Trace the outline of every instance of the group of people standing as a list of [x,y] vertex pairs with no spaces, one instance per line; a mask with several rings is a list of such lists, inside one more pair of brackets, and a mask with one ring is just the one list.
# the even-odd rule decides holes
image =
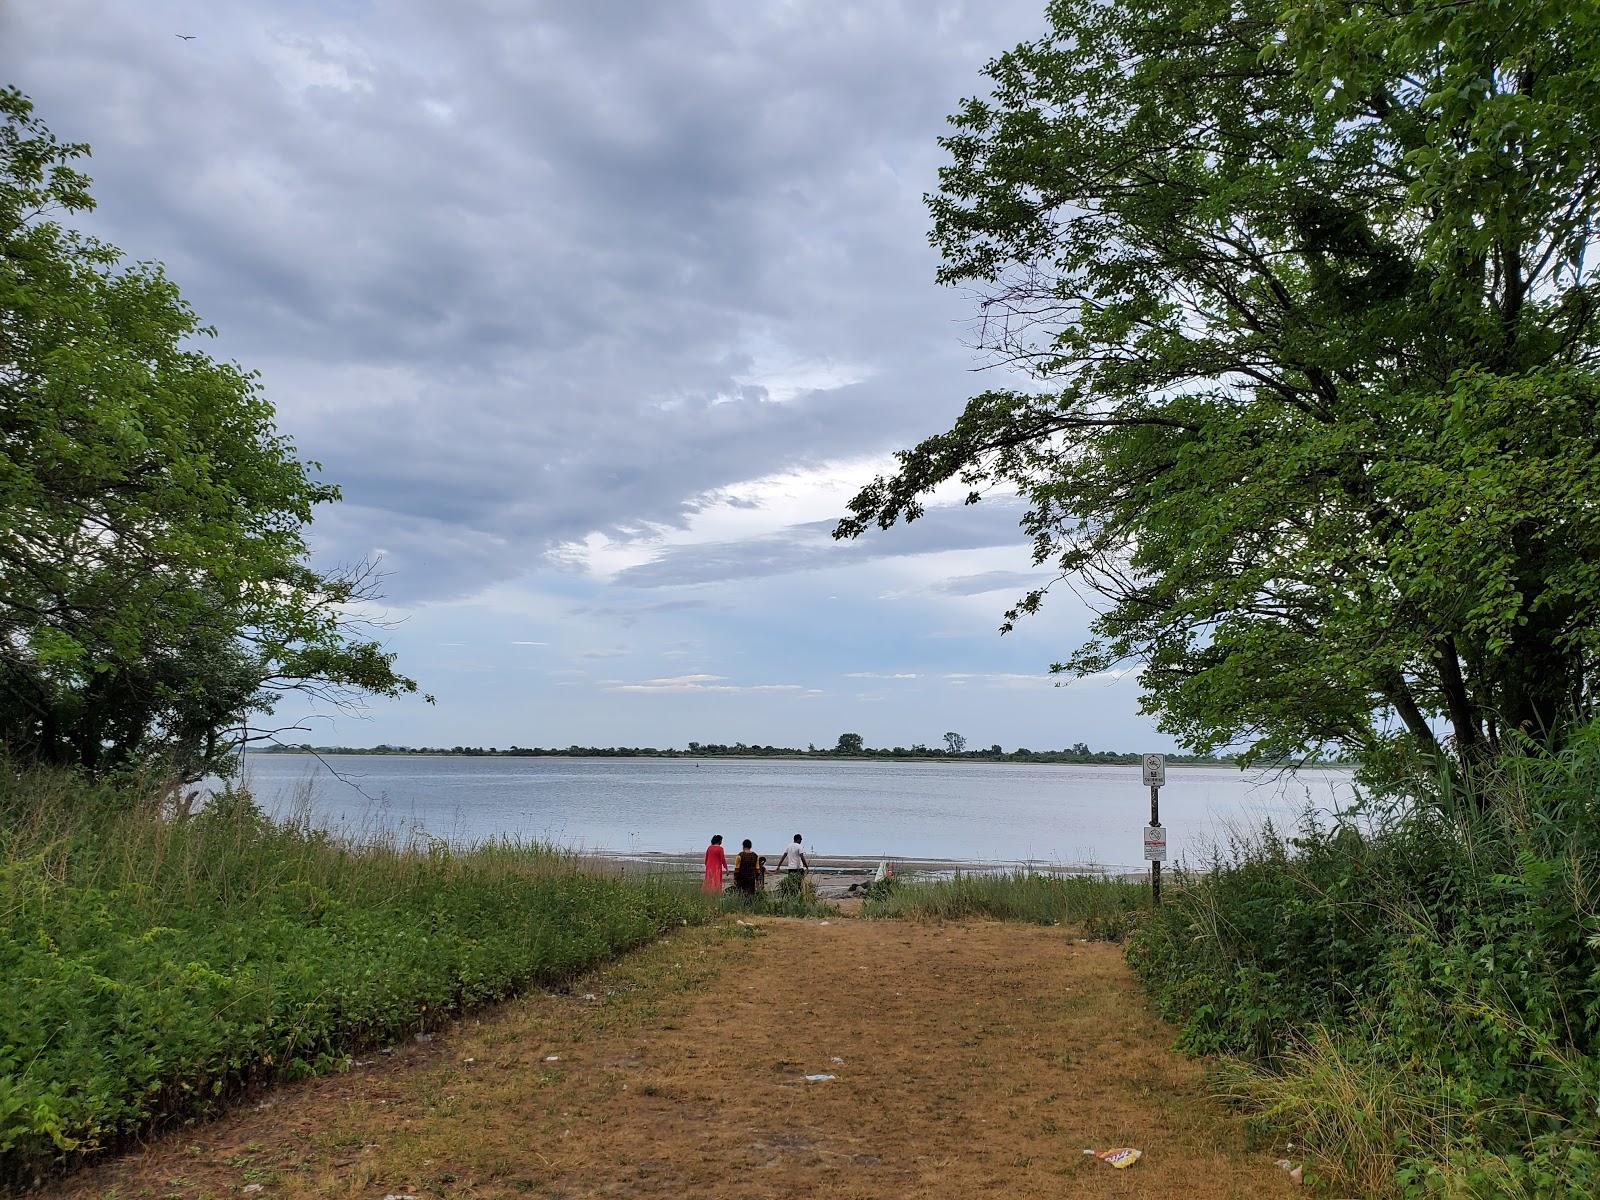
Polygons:
[[[755,854],[750,839],[745,839],[732,865],[733,888],[742,895],[752,897],[764,889],[768,857]],[[725,877],[729,869],[721,834],[713,836],[705,854],[704,891],[720,894],[726,890]],[[801,834],[796,833],[777,864],[777,869],[785,874],[804,873],[811,869]]]

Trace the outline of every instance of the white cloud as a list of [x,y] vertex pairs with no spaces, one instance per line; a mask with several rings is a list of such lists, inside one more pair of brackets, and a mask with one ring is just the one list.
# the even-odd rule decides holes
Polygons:
[[680,693],[728,694],[747,693],[802,693],[807,690],[800,684],[773,684],[735,685],[722,682],[726,677],[710,674],[694,674],[681,676],[656,678],[635,682],[611,681],[606,690],[612,691],[649,694]]

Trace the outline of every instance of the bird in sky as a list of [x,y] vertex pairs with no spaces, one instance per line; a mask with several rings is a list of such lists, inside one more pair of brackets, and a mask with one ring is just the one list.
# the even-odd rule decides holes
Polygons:
[[184,35],[178,34],[174,35],[181,40],[195,40],[195,35]]

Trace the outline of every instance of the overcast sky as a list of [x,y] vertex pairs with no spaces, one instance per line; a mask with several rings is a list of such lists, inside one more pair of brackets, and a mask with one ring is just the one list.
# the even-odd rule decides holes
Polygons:
[[260,372],[285,432],[344,489],[345,502],[320,514],[310,536],[322,564],[382,556],[391,646],[439,704],[409,700],[318,723],[305,739],[349,744],[828,743],[848,729],[879,745],[937,743],[951,729],[979,744],[1161,748],[1129,676],[1053,687],[1044,670],[1079,643],[1088,614],[1068,593],[1009,636],[996,633],[1004,608],[1037,579],[1013,510],[1001,503],[933,510],[915,526],[840,546],[827,535],[851,494],[900,447],[947,426],[969,394],[993,383],[967,344],[972,297],[936,286],[923,202],[941,158],[934,140],[991,55],[1043,31],[1043,0],[609,3],[140,0],[0,0],[0,65],[60,137],[91,142],[98,211],[88,225],[136,258],[161,260],[219,337],[214,350]]

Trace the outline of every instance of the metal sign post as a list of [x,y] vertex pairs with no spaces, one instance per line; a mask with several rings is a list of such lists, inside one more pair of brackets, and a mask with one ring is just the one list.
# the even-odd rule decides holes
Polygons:
[[1166,830],[1161,826],[1159,814],[1159,792],[1165,781],[1165,758],[1163,754],[1154,753],[1142,755],[1144,783],[1150,788],[1150,823],[1144,831],[1145,858],[1151,863],[1151,884],[1152,906],[1158,906],[1161,902],[1161,865],[1166,857]]

